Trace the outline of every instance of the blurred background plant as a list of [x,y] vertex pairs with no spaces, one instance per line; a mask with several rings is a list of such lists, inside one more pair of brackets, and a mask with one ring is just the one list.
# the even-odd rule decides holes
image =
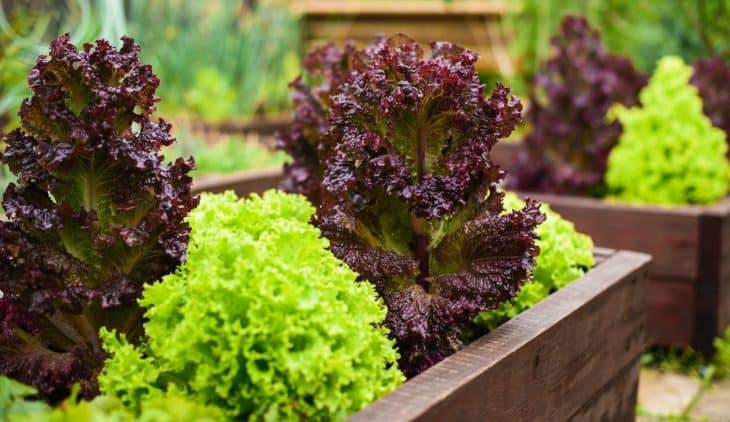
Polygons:
[[[176,0],[3,0],[0,6],[0,135],[18,126],[17,112],[23,99],[30,94],[26,81],[27,73],[39,54],[45,53],[49,41],[64,32],[69,32],[75,44],[106,38],[118,46],[121,35],[130,34],[142,47],[141,60],[152,65],[161,82],[158,92],[162,100],[158,107],[161,116],[174,121],[196,119],[212,121],[251,117],[261,113],[276,114],[289,109],[288,84],[299,72],[299,37],[297,19],[283,0],[215,0],[203,2]],[[233,138],[220,142],[220,136],[213,140],[214,146],[184,127],[178,134],[182,140],[178,149],[198,158],[198,174],[209,172],[223,172],[282,162],[284,158],[250,142],[243,142],[239,152],[237,146],[241,139]],[[6,167],[0,167],[0,193],[13,177]]]
[[665,55],[678,55],[689,63],[700,57],[719,56],[730,61],[730,26],[726,25],[730,18],[730,0],[514,0],[509,2],[510,10],[503,21],[512,39],[510,47],[519,70],[513,82],[518,93],[526,95],[538,64],[549,54],[549,38],[557,31],[561,18],[567,14],[579,14],[587,17],[591,25],[600,31],[608,51],[629,56],[639,70],[645,73],[651,73],[657,60]]
[[[214,0],[202,2],[178,0],[2,0],[0,6],[0,134],[17,126],[16,112],[22,99],[28,95],[25,80],[28,69],[50,40],[67,30],[76,44],[103,36],[116,44],[122,34],[129,34],[142,46],[141,59],[152,64],[162,83],[158,91],[162,100],[159,105],[160,115],[175,122],[200,121],[219,123],[276,116],[291,112],[288,84],[300,71],[300,60],[304,51],[304,4],[338,2],[334,0]],[[490,86],[496,80],[506,80],[520,97],[527,98],[536,67],[550,55],[549,37],[557,31],[561,18],[567,14],[582,14],[599,30],[608,51],[629,56],[639,70],[650,74],[658,57],[671,54],[692,62],[699,57],[718,56],[728,62],[730,55],[730,0],[451,0],[422,0],[423,4],[441,2],[451,7],[461,2],[483,4],[488,2],[504,5],[499,24],[506,37],[508,60],[514,64],[507,73],[498,70],[481,75]],[[186,129],[177,134],[190,145],[205,138]],[[390,4],[385,0],[359,0],[364,3]],[[8,183],[0,168],[0,188]],[[378,28],[375,24],[367,27],[375,37]],[[333,30],[328,38],[335,39],[342,35]],[[209,147],[198,146],[200,153]],[[226,155],[236,155],[229,148]],[[225,147],[234,148],[231,140]],[[527,124],[521,130],[530,131]]]
[[47,50],[48,42],[63,32],[70,32],[74,43],[89,42],[101,37],[117,41],[127,30],[124,15],[123,0],[70,0],[64,1],[42,0],[3,0],[0,9],[0,93],[0,128],[7,130],[17,125],[16,113],[20,103],[29,93],[26,82],[27,73],[38,55]]
[[129,34],[143,47],[141,54],[142,60],[151,64],[162,81],[158,94],[163,98],[159,108],[161,113],[166,115],[189,114],[209,120],[219,120],[265,113],[274,114],[288,109],[288,84],[299,72],[299,37],[297,20],[282,0],[243,1],[239,0],[219,0],[200,2],[177,0],[129,0],[128,19]]
[[[117,40],[127,31],[124,16],[123,0],[71,0],[65,1],[43,0],[3,0],[0,7],[0,136],[18,126],[19,121],[17,114],[21,101],[30,94],[26,80],[27,74],[39,54],[45,53],[49,41],[61,33],[70,32],[74,43],[88,42],[100,37]],[[6,186],[14,179],[6,165],[0,165],[0,192],[4,192]],[[0,141],[0,152],[5,148]]]
[[288,155],[280,151],[274,151],[256,134],[244,136],[236,135],[203,135],[192,132],[186,125],[182,124],[175,127],[174,131],[178,141],[163,151],[165,156],[171,159],[178,157],[195,157],[196,169],[191,173],[194,177],[212,174],[223,174],[260,168],[281,165],[288,159]]

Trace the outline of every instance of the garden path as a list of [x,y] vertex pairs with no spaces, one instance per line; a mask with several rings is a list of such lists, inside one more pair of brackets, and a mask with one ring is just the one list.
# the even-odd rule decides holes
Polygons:
[[704,422],[730,422],[730,380],[708,385],[696,377],[643,368],[641,372],[639,390],[639,407],[637,421],[642,422],[677,421]]

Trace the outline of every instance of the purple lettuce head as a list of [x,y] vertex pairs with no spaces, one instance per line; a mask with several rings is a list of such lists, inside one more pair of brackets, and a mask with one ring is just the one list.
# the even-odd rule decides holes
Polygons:
[[497,189],[503,173],[490,160],[490,150],[499,138],[507,136],[520,121],[521,104],[500,84],[488,99],[474,69],[476,54],[448,43],[432,43],[430,56],[411,38],[395,36],[352,54],[352,72],[331,95],[330,129],[326,143],[332,147],[323,165],[322,199],[314,222],[329,240],[332,252],[374,285],[388,307],[386,324],[398,344],[401,356],[400,367],[409,376],[415,375],[459,349],[462,330],[472,317],[513,297],[527,278],[538,252],[534,242],[534,228],[545,218],[531,200],[522,211],[503,213],[502,194]]
[[154,93],[159,83],[150,66],[141,64],[137,56],[139,48],[130,38],[123,38],[120,50],[101,40],[78,51],[65,34],[52,42],[49,56],[40,56],[28,77],[33,96],[23,102],[20,112],[22,127],[4,137],[7,147],[0,158],[19,179],[8,187],[2,200],[8,219],[0,224],[0,373],[36,387],[42,397],[54,402],[66,396],[72,384],[79,383],[83,397],[90,397],[97,393],[96,377],[104,358],[97,333],[102,326],[121,330],[134,342],[142,328],[141,311],[136,303],[143,284],[152,282],[172,271],[184,259],[190,227],[182,220],[198,201],[190,192],[192,161],[180,159],[167,165],[159,153],[161,146],[173,143],[168,122],[149,119],[158,100]]
[[563,194],[596,195],[601,193],[608,154],[617,141],[622,129],[618,121],[606,121],[607,110],[616,102],[630,107],[638,102],[638,92],[647,82],[646,77],[635,70],[628,58],[608,54],[602,45],[599,33],[590,27],[584,18],[569,16],[562,19],[560,35],[550,40],[556,52],[542,67],[535,76],[536,94],[532,96],[528,116],[533,131],[524,139],[525,150],[518,157],[507,180],[508,187],[520,190],[529,190]]
[[719,57],[698,59],[693,65],[694,71],[690,81],[698,90],[703,102],[703,111],[710,119],[713,125],[725,131],[727,140],[730,142],[730,63]]
[[290,83],[295,111],[293,121],[290,128],[279,133],[277,137],[277,148],[286,152],[292,157],[292,162],[284,165],[285,178],[280,187],[287,192],[303,194],[315,203],[319,202],[323,169],[320,163],[326,160],[330,148],[325,142],[329,127],[328,117],[330,108],[330,93],[337,89],[349,74],[352,65],[351,56],[355,49],[353,44],[348,43],[341,50],[331,43],[315,48],[306,55],[303,64],[306,74],[306,80],[301,76]]

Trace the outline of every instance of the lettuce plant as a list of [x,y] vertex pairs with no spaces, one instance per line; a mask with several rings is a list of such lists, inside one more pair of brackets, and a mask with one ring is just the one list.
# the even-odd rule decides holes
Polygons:
[[561,22],[561,34],[550,40],[556,52],[539,70],[535,77],[536,93],[532,95],[528,115],[533,130],[524,140],[525,150],[518,156],[508,179],[508,186],[514,189],[539,191],[563,194],[598,195],[602,193],[603,176],[605,172],[608,155],[621,133],[621,126],[616,120],[606,120],[607,111],[615,102],[629,106],[636,104],[638,92],[646,83],[646,78],[635,70],[628,58],[609,54],[605,50],[598,32],[590,27],[583,17],[568,16]]
[[3,203],[8,219],[0,225],[0,373],[34,386],[42,397],[54,402],[68,395],[71,384],[80,383],[83,398],[97,393],[96,377],[105,356],[97,334],[100,327],[116,328],[134,342],[142,330],[142,313],[136,302],[143,286],[174,270],[184,258],[190,229],[183,219],[198,200],[189,193],[191,180],[187,175],[194,162],[179,159],[172,164],[164,164],[158,150],[173,142],[168,122],[149,120],[158,99],[154,94],[159,82],[149,66],[138,62],[139,47],[130,38],[123,38],[120,50],[101,40],[78,51],[65,34],[51,43],[49,56],[40,56],[28,78],[33,95],[22,103],[20,114],[22,127],[4,137],[7,147],[0,158],[19,179],[5,190]]
[[292,162],[284,165],[285,178],[281,186],[286,192],[303,194],[316,204],[320,201],[321,180],[323,171],[322,162],[327,159],[330,148],[326,144],[329,127],[330,96],[347,77],[352,65],[352,56],[355,50],[353,45],[348,43],[341,50],[331,43],[313,49],[308,53],[303,62],[306,78],[300,76],[290,83],[295,112],[293,121],[289,129],[278,134],[277,139],[277,148],[286,152],[293,158]]
[[100,396],[91,401],[76,401],[75,393],[54,409],[43,402],[37,401],[32,398],[36,393],[35,389],[5,377],[0,376],[0,419],[9,422],[91,422],[104,421],[127,422],[139,421],[144,422],[216,422],[224,419],[223,413],[217,408],[199,404],[179,395],[168,395],[164,397],[142,403],[140,411],[136,413],[126,408],[119,399],[107,396]]
[[625,108],[619,106],[610,113],[619,119],[624,128],[618,144],[611,152],[605,179],[611,196],[625,201],[660,204],[702,204],[714,202],[725,196],[730,188],[730,167],[726,155],[728,149],[723,130],[713,127],[708,117],[703,114],[703,105],[697,90],[689,82],[693,70],[677,57],[666,57],[659,61],[648,86],[640,92],[641,107]]
[[[546,216],[545,221],[538,226],[536,230],[539,238],[536,242],[540,250],[533,272],[533,279],[522,286],[521,290],[513,300],[503,303],[496,309],[480,313],[475,319],[476,324],[489,330],[493,329],[534,305],[550,294],[582,276],[586,271],[594,266],[593,243],[590,237],[577,231],[572,222],[564,219],[557,213],[551,210],[547,205],[543,205],[543,210]],[[516,194],[508,193],[505,197],[505,209],[510,210],[516,210],[524,206],[524,202]]]
[[499,138],[507,136],[520,120],[521,104],[500,83],[488,99],[473,67],[476,54],[445,42],[433,43],[429,57],[415,41],[399,34],[352,53],[352,71],[330,96],[329,131],[327,135],[327,159],[318,161],[323,168],[320,203],[315,222],[329,240],[331,251],[365,279],[373,283],[388,307],[386,323],[401,352],[400,368],[411,377],[459,349],[461,330],[478,312],[495,307],[516,294],[534,264],[538,250],[534,243],[534,228],[545,218],[532,200],[521,210],[502,214],[502,195],[497,189],[503,173],[490,160],[490,150]]
[[356,283],[356,275],[326,250],[327,242],[308,222],[314,210],[304,197],[272,191],[245,201],[239,200],[230,192],[223,195],[203,195],[200,206],[188,216],[192,229],[187,261],[175,273],[145,288],[141,304],[147,308],[145,328],[147,339],[137,348],[107,332],[103,335],[105,347],[111,356],[99,378],[102,392],[119,397],[134,409],[141,403],[172,391],[179,391],[207,405],[220,407],[232,420],[326,420],[341,419],[368,404],[397,386],[403,378],[396,365],[397,353],[382,324],[386,311],[370,283]]
[[693,72],[690,83],[697,88],[703,103],[703,111],[710,119],[713,125],[725,131],[726,137],[730,137],[730,63],[718,57],[698,59],[693,66]]

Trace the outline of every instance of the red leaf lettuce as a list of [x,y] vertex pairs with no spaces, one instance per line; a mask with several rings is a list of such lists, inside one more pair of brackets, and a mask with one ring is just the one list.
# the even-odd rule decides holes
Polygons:
[[161,146],[171,144],[170,125],[161,119],[155,122],[149,118],[158,99],[154,94],[159,83],[150,66],[138,62],[139,47],[129,38],[123,38],[120,50],[101,40],[78,51],[66,34],[51,42],[49,56],[40,56],[28,77],[33,96],[22,103],[20,113],[22,128],[9,133],[4,139],[8,146],[0,158],[19,179],[7,188],[2,202],[9,220],[0,223],[0,373],[36,387],[40,395],[53,403],[65,397],[73,383],[80,383],[84,398],[97,394],[96,377],[104,358],[98,336],[100,326],[119,329],[133,342],[142,330],[142,313],[136,302],[143,285],[173,271],[184,258],[190,227],[182,220],[198,200],[191,194],[188,173],[194,166],[193,162],[181,159],[166,165],[159,153]]
[[725,131],[726,137],[730,140],[730,63],[728,63],[720,57],[712,57],[699,59],[694,63],[693,68],[694,71],[690,81],[698,90],[703,102],[703,113],[709,117],[713,125]]
[[530,190],[562,194],[599,195],[603,192],[603,176],[606,170],[608,153],[617,142],[622,128],[618,120],[606,121],[607,110],[616,102],[630,107],[638,102],[638,92],[647,82],[646,77],[635,70],[628,58],[607,54],[597,31],[591,28],[583,17],[567,16],[561,21],[561,33],[550,41],[556,52],[538,71],[534,80],[535,92],[531,97],[528,119],[532,126],[532,131],[524,140],[525,151],[521,152],[511,170],[507,182],[509,187],[520,190]]
[[313,49],[307,54],[303,62],[303,66],[306,72],[306,79],[300,76],[290,83],[295,111],[293,121],[290,128],[279,133],[277,137],[277,148],[291,154],[293,161],[284,166],[285,179],[280,186],[287,192],[303,194],[314,203],[319,203],[323,169],[320,163],[325,160],[330,149],[326,142],[329,129],[328,117],[330,106],[329,95],[348,77],[351,66],[351,57],[355,49],[350,42],[341,49],[330,43]]
[[314,222],[329,240],[332,252],[374,285],[388,307],[386,325],[397,342],[401,354],[400,367],[408,377],[417,374],[460,348],[461,329],[480,311],[493,308],[515,296],[533,266],[536,253],[534,228],[545,218],[532,200],[520,211],[504,214],[498,185],[503,175],[490,159],[490,150],[499,138],[507,136],[520,121],[521,104],[500,84],[488,99],[473,67],[478,55],[445,42],[432,43],[429,57],[413,39],[398,35],[352,53],[350,74],[330,96],[329,131],[324,142],[330,149],[326,160],[318,162],[323,168],[320,205]]

